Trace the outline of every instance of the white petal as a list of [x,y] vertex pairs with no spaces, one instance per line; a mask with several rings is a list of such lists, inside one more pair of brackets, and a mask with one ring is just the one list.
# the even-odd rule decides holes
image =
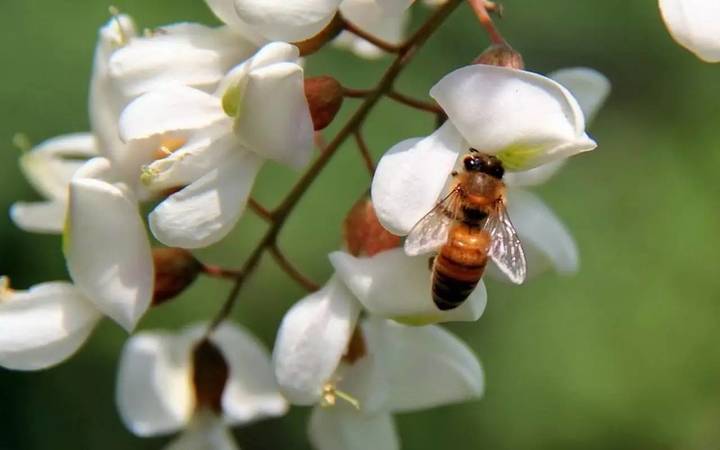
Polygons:
[[216,17],[224,23],[231,26],[236,30],[239,30],[250,27],[248,25],[241,21],[235,9],[233,0],[205,0],[205,2]]
[[174,131],[191,130],[199,129],[210,126],[226,117],[222,109],[219,98],[193,88],[179,85],[171,85],[146,94],[133,101],[123,110],[120,120],[120,136],[125,141],[137,140]]
[[392,416],[386,413],[367,416],[344,405],[329,408],[315,407],[311,414],[308,433],[311,443],[316,450],[400,450],[400,445],[399,439]]
[[247,75],[253,70],[269,66],[276,63],[287,62],[300,64],[299,49],[294,45],[283,42],[272,42],[265,45],[254,55],[241,64],[232,69],[221,82],[215,94],[222,97],[230,87],[236,87],[238,92],[242,92],[245,88],[247,81]]
[[228,158],[218,167],[180,191],[165,199],[149,216],[150,227],[156,238],[166,245],[173,247],[192,248],[205,247],[217,242],[230,232],[239,219],[245,208],[249,194],[255,178],[262,164],[262,160],[253,154],[239,149],[228,154]]
[[439,310],[433,302],[431,292],[431,273],[426,256],[408,257],[402,248],[385,251],[368,258],[358,258],[344,252],[335,252],[330,254],[329,258],[338,275],[368,311],[375,315],[394,319],[405,323],[420,324],[454,321],[475,321],[481,316],[485,308],[487,299],[484,285],[481,280],[469,297],[460,307],[446,311]]
[[320,32],[332,19],[341,0],[235,0],[235,9],[241,21],[251,25],[254,30],[268,39],[289,42],[298,42],[309,38]]
[[697,55],[701,59],[708,62],[716,62],[720,61],[720,9],[720,3],[714,0],[660,0],[659,5],[663,18],[672,36],[678,43]]
[[200,88],[213,89],[229,69],[249,57],[255,50],[255,45],[229,27],[214,28],[192,23],[179,23],[163,27],[155,32],[151,37],[134,39],[127,45],[114,52],[109,61],[110,75],[118,89],[129,99],[174,83]]
[[364,322],[363,330],[368,346],[368,351],[376,355],[379,359],[378,367],[383,371],[388,387],[385,403],[378,409],[393,412],[404,412],[431,408],[478,398],[482,395],[484,388],[484,376],[479,362],[471,349],[460,339],[438,326],[409,327],[376,318]]
[[101,316],[99,312],[72,284],[64,282],[51,282],[37,285],[26,291],[4,291],[0,285],[0,366],[16,370],[34,370],[43,369],[60,363],[76,352],[89,336]]
[[238,448],[229,430],[218,417],[209,412],[199,412],[193,419],[187,429],[183,431],[181,435],[167,446],[164,450],[237,450]]
[[48,199],[57,199],[66,200],[69,181],[75,172],[85,161],[70,158],[88,158],[98,154],[94,137],[89,133],[75,133],[56,137],[45,141],[28,152],[23,154],[20,159],[20,167],[28,180],[38,192]]
[[[153,294],[154,272],[150,247],[136,201],[130,198],[126,192],[108,182],[89,178],[77,177],[71,182],[68,220],[64,248],[69,271],[73,279],[82,292],[94,302],[98,308],[125,328],[131,330],[149,306]],[[96,158],[87,163],[88,169],[79,169],[90,171],[97,165],[99,171],[110,166],[107,160]]]
[[596,145],[584,132],[585,122],[578,103],[564,87],[546,77],[528,72],[487,65],[474,65],[459,69],[446,76],[431,89],[430,93],[447,113],[449,118],[472,147],[484,153],[498,154],[508,170],[526,170],[550,161],[564,158],[583,151],[592,150]]
[[269,353],[261,342],[254,336],[240,326],[223,323],[212,336],[212,341],[218,345],[230,367],[230,376],[223,393],[222,404],[224,415],[229,423],[233,425],[240,425],[268,417],[280,416],[286,413],[288,409],[288,403],[280,393],[274,379],[274,375]]
[[530,275],[537,274],[549,266],[561,274],[572,274],[578,271],[579,263],[579,257],[576,243],[567,229],[561,221],[545,204],[541,199],[531,192],[518,189],[508,189],[508,211],[512,221],[517,230],[528,260],[528,270]]
[[309,405],[318,402],[324,384],[330,380],[337,368],[342,356],[345,352],[360,311],[360,305],[337,278],[333,276],[321,290],[309,295],[297,303],[285,314],[277,336],[273,352],[273,360],[276,379],[282,391],[291,403],[301,405]]
[[246,87],[240,103],[235,122],[235,132],[242,139],[246,146],[264,157],[298,168],[305,166],[311,158],[313,149],[313,127],[308,104],[304,91],[303,68],[296,63],[277,63],[269,66],[253,70],[249,73]]
[[502,177],[506,185],[519,187],[526,186],[533,186],[542,184],[546,182],[551,178],[565,165],[566,159],[561,159],[544,164],[529,170],[514,172],[508,172]]
[[443,191],[460,152],[466,151],[467,147],[459,133],[449,121],[425,139],[408,139],[397,144],[384,154],[379,162],[372,182],[371,191],[373,203],[379,220],[384,227],[394,234],[406,235],[419,220],[434,207]]
[[121,418],[129,430],[139,436],[150,436],[170,433],[180,429],[190,420],[194,407],[194,393],[192,384],[191,341],[170,334],[143,332],[135,335],[128,340],[120,358],[116,394],[116,401]]
[[548,75],[552,79],[559,83],[570,91],[570,92],[577,101],[584,115],[586,124],[590,124],[600,108],[604,103],[608,96],[611,88],[610,81],[601,73],[594,69],[583,67],[572,67],[558,70]]
[[[339,9],[345,18],[363,30],[391,44],[399,44],[403,40],[405,28],[410,15],[406,12],[407,1],[384,2],[375,0],[344,0]],[[375,58],[383,54],[382,50],[366,41],[355,36],[351,41],[350,47],[360,56],[368,58]]]
[[63,230],[67,205],[61,201],[48,201],[46,202],[36,202],[30,203],[20,202],[13,204],[10,210],[10,214],[11,218],[16,225],[25,231],[39,233],[60,234]]

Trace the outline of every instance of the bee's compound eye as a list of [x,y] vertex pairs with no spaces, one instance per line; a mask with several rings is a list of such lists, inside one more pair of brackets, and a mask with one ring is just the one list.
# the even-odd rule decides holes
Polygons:
[[504,174],[504,169],[501,164],[496,164],[489,167],[488,174],[498,179],[502,179],[502,178]]
[[477,158],[472,156],[467,156],[464,160],[464,166],[467,171],[479,171],[482,165],[481,161]]

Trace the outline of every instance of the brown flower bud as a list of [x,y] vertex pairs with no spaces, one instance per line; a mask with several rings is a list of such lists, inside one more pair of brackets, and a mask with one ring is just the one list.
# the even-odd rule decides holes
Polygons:
[[320,76],[305,79],[305,93],[309,106],[315,131],[322,130],[330,124],[340,109],[344,99],[343,89],[341,85],[337,80],[330,76]]
[[294,45],[298,47],[301,56],[309,55],[319,50],[327,43],[336,37],[344,29],[344,24],[340,14],[336,14],[333,19],[324,29],[314,36],[306,40],[293,43]]
[[202,264],[194,258],[192,254],[186,250],[178,248],[153,248],[153,256],[155,271],[155,281],[153,301],[154,306],[160,304],[175,297],[188,287],[196,278],[202,269]]
[[473,62],[475,64],[483,64],[511,68],[520,70],[524,69],[524,63],[522,55],[507,44],[493,44],[477,57]]
[[229,366],[220,350],[217,346],[207,339],[203,339],[193,350],[193,383],[196,400],[196,409],[201,409],[205,408],[210,409],[218,414],[222,412],[222,397],[229,375]]
[[352,208],[345,219],[343,228],[344,240],[347,246],[348,252],[355,256],[372,256],[383,251],[400,246],[400,237],[394,235],[387,231],[380,223],[377,218],[372,202],[369,198],[365,197],[357,202]]

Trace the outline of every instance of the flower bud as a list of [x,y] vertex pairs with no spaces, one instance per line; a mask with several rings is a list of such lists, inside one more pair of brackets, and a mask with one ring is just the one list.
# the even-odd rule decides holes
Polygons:
[[365,197],[355,203],[345,219],[343,228],[344,240],[347,246],[348,252],[354,256],[372,256],[383,251],[400,246],[400,237],[394,235],[387,231],[380,223],[377,218],[372,202],[369,198]]
[[222,398],[226,383],[229,377],[229,366],[222,353],[218,347],[207,339],[203,339],[193,350],[193,383],[196,400],[196,410],[209,409],[218,413],[222,413]]
[[522,55],[507,44],[493,44],[477,57],[473,62],[475,64],[483,64],[511,68],[520,70],[524,70],[524,63]]
[[336,37],[343,31],[344,23],[339,14],[336,14],[329,24],[324,29],[314,36],[306,40],[293,43],[299,50],[301,56],[306,56],[316,52],[320,49],[327,43]]
[[330,76],[320,76],[305,79],[305,94],[308,102],[315,131],[322,130],[330,124],[340,109],[344,100],[343,89],[341,85],[337,80]]
[[202,269],[202,264],[194,258],[192,254],[186,250],[178,248],[153,248],[153,258],[155,270],[155,282],[154,289],[153,304],[157,305],[173,298],[178,295],[188,287],[196,278]]

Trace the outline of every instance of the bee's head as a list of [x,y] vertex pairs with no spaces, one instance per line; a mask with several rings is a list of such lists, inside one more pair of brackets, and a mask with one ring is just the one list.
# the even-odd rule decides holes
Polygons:
[[476,152],[466,156],[463,161],[465,170],[469,172],[484,173],[498,179],[502,179],[504,173],[504,169],[499,159],[491,155],[487,155]]

